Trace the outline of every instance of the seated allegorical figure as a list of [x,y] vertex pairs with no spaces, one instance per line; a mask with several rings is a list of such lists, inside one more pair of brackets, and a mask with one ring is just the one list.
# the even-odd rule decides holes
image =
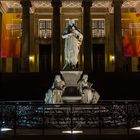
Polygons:
[[87,104],[91,103],[92,104],[96,104],[98,101],[100,97],[100,96],[96,90],[90,87],[93,85],[93,84],[89,82],[88,81],[88,75],[83,75],[82,79],[80,81],[79,79],[78,85],[78,89],[82,97],[82,103],[86,103]]
[[62,96],[64,92],[65,88],[65,82],[62,80],[60,75],[56,75],[54,79],[53,85],[52,86],[45,95],[45,99],[44,100],[46,104],[59,104],[63,103]]

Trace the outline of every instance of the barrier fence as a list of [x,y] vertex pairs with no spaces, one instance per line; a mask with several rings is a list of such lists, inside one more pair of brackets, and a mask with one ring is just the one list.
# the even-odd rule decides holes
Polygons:
[[[95,135],[105,135],[103,134],[111,135],[116,134],[127,135],[136,134],[140,133],[139,131],[131,128],[140,126],[140,101],[132,100],[100,100],[98,104],[45,104],[41,101],[0,101],[0,129],[1,127],[0,135],[22,135],[26,134],[47,135],[64,134],[68,129],[71,133],[80,130],[79,132],[86,134]],[[3,131],[7,129],[10,131]]]

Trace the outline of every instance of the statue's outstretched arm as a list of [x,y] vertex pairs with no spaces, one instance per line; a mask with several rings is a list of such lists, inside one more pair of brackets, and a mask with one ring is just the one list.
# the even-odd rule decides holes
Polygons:
[[63,40],[64,39],[69,37],[73,35],[72,33],[68,33],[70,34],[66,34],[62,35]]

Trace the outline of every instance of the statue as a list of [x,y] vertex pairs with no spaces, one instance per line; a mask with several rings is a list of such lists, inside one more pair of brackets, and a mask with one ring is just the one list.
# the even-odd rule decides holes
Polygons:
[[65,88],[65,82],[61,79],[60,75],[56,75],[52,86],[48,91],[45,96],[45,99],[44,100],[46,104],[59,104],[63,103],[62,96],[64,92]]
[[76,26],[75,25],[75,21],[76,20],[72,19],[70,21],[69,19],[68,25],[65,29],[63,34],[62,37],[64,40],[65,38],[65,45],[64,49],[65,59],[65,64],[63,68],[63,70],[66,69],[75,69],[77,64],[78,64],[78,56],[80,48],[81,43],[82,45],[83,36]]
[[79,79],[78,85],[78,89],[82,97],[82,103],[85,103],[90,104],[88,103],[96,104],[98,101],[100,97],[100,96],[95,89],[91,88],[93,84],[89,82],[88,81],[88,75],[83,75],[82,79],[80,81]]

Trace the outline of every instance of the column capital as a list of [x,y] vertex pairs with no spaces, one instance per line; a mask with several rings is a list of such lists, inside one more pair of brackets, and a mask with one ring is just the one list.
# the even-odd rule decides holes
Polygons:
[[53,0],[51,1],[52,7],[61,7],[62,5],[62,4],[61,0]]
[[26,8],[32,7],[31,2],[30,0],[20,0],[20,5],[21,3],[22,7],[28,7]]
[[124,1],[125,0],[113,0],[112,3],[113,8],[116,4],[118,4],[122,5]]
[[92,0],[83,0],[82,3],[82,7],[91,7],[92,5]]

